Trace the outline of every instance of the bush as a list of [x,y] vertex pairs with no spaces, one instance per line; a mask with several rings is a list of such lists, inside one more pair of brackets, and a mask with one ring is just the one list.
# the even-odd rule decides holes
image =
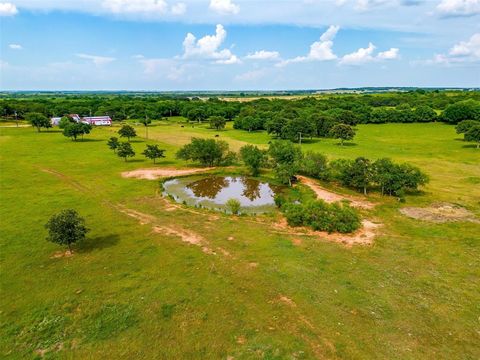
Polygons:
[[305,153],[305,154],[303,159],[301,163],[300,170],[302,174],[315,178],[325,180],[328,178],[328,164],[326,156],[320,153],[317,153],[309,151]]
[[232,164],[236,159],[236,153],[229,151],[228,142],[210,139],[192,138],[191,143],[185,145],[177,152],[176,157],[185,160],[190,160],[198,162],[204,166],[212,166],[216,165],[225,166]]
[[241,205],[240,201],[234,198],[230,198],[226,203],[226,206],[228,210],[230,210],[231,213],[235,215],[238,215],[241,207]]
[[322,200],[314,200],[304,204],[298,203],[288,203],[283,205],[282,209],[290,226],[306,226],[310,227],[314,230],[321,231],[347,233],[353,232],[359,228],[361,224],[359,213],[347,204],[339,203],[329,204]]

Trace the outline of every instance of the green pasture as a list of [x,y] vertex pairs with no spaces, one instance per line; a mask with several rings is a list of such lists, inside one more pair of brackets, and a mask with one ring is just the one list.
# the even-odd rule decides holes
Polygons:
[[[432,178],[423,195],[407,196],[406,205],[374,193],[370,198],[379,204],[368,216],[384,224],[374,246],[349,248],[308,236],[294,236],[275,231],[271,224],[280,216],[238,217],[180,206],[176,208],[159,194],[159,182],[121,178],[122,171],[155,166],[141,155],[146,143],[159,143],[167,155],[155,167],[177,167],[192,166],[174,159],[175,151],[193,136],[214,137],[228,141],[235,150],[248,142],[266,147],[271,136],[261,132],[247,132],[230,129],[217,132],[204,125],[192,127],[178,120],[155,122],[149,129],[149,140],[140,137],[131,142],[138,156],[126,163],[107,148],[106,141],[119,127],[97,128],[82,141],[72,142],[56,130],[37,133],[33,128],[0,128],[1,305],[0,310],[0,357],[8,359],[43,358],[173,359],[480,359],[480,225],[468,222],[434,224],[406,218],[397,211],[402,206],[423,206],[440,200],[460,204],[480,216],[480,151],[460,140],[453,127],[441,124],[395,124],[358,126],[358,137],[342,148],[333,140],[307,140],[301,147],[325,153],[329,158],[365,156],[370,158],[387,157],[416,164]],[[64,249],[46,241],[45,223],[51,215],[64,208],[76,208],[92,231],[71,257],[54,257]],[[202,236],[215,256],[160,229],[171,225]],[[150,215],[153,223],[145,223],[125,214],[125,209]],[[144,126],[136,126],[140,136],[145,134]]]

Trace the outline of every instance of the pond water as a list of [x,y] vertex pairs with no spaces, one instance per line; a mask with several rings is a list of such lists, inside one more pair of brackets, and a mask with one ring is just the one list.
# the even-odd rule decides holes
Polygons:
[[241,203],[241,212],[248,213],[261,213],[271,211],[275,208],[274,198],[276,194],[282,192],[283,187],[270,184],[246,177],[224,176],[211,176],[200,178],[179,178],[166,181],[163,185],[166,194],[172,196],[177,202],[186,204],[192,206],[199,206],[221,211],[226,211],[225,203],[230,199],[235,198]]

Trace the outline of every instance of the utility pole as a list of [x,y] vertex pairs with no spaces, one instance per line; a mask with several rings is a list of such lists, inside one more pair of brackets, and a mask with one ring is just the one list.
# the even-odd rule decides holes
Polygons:
[[148,118],[146,113],[145,116],[145,122],[146,136],[147,141],[148,139]]
[[302,132],[299,132],[299,143],[301,146],[302,140]]
[[17,111],[15,109],[14,113],[16,125],[17,128],[19,126],[18,121],[17,115]]

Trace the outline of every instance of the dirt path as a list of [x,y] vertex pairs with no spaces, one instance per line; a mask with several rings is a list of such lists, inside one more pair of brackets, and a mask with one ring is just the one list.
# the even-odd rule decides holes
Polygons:
[[316,181],[310,178],[303,176],[297,176],[301,183],[309,187],[314,191],[318,198],[323,200],[328,203],[338,202],[339,201],[348,200],[353,207],[361,208],[366,209],[370,209],[374,208],[374,204],[366,200],[357,197],[346,195],[342,195],[328,190],[319,185]]
[[212,167],[207,168],[195,168],[187,169],[165,168],[139,169],[131,171],[121,173],[122,177],[127,178],[134,178],[141,179],[154,180],[165,177],[182,176],[205,172],[215,169]]

